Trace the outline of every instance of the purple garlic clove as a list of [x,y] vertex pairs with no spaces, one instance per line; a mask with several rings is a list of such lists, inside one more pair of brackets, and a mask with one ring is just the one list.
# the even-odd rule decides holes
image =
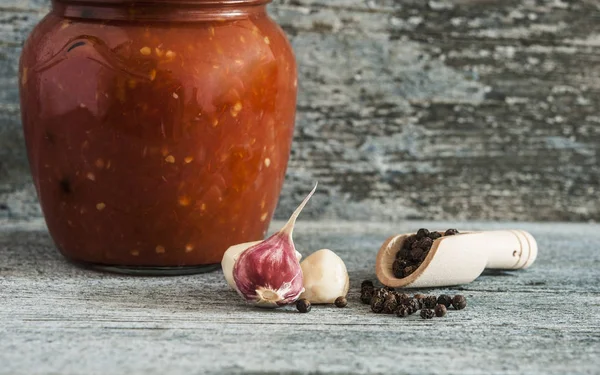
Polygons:
[[317,184],[294,212],[286,224],[281,230],[270,237],[248,248],[238,255],[233,268],[233,279],[238,293],[247,301],[262,307],[277,307],[295,302],[304,291],[302,271],[292,237],[294,226],[298,216],[317,188]]

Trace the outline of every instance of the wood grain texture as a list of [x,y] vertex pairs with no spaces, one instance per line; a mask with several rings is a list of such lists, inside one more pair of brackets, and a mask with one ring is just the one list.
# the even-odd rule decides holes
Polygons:
[[[540,220],[598,220],[600,216],[599,191],[600,107],[600,22],[600,6],[596,1],[514,0],[395,1],[391,0],[282,0],[270,5],[270,12],[291,38],[299,63],[300,89],[296,134],[287,179],[277,215],[283,219],[316,179],[322,184],[316,198],[321,208],[314,217],[370,220],[406,218]],[[6,0],[0,6],[0,194],[1,216],[17,218],[40,214],[28,176],[18,116],[16,66],[22,40],[48,8],[48,0]]]
[[[600,226],[592,224],[526,224],[519,227],[532,233],[540,245],[539,257],[530,270],[488,273],[466,286],[422,291],[426,293],[463,293],[468,299],[467,309],[460,311],[450,310],[446,317],[427,321],[415,316],[404,319],[372,313],[358,301],[360,281],[374,278],[375,252],[388,235],[413,231],[422,226],[441,229],[458,223],[407,222],[397,225],[370,222],[318,223],[300,222],[295,231],[297,248],[306,256],[323,246],[335,250],[347,264],[351,281],[348,307],[315,306],[309,314],[301,314],[292,309],[265,310],[248,307],[229,289],[220,271],[204,275],[164,278],[126,277],[88,271],[69,264],[56,252],[41,222],[3,222],[0,229],[0,374],[250,374],[596,374],[600,365],[600,255]],[[514,228],[515,224],[461,223],[459,229],[487,229]]]

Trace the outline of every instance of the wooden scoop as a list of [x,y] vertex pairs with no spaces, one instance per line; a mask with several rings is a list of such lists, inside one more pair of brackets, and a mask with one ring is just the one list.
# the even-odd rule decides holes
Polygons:
[[392,271],[392,265],[406,238],[413,233],[396,235],[387,239],[380,249],[376,261],[376,275],[380,282],[386,286],[410,288],[447,286],[469,283],[475,279],[486,269],[500,269],[511,270],[528,268],[535,260],[537,255],[537,244],[535,240],[529,233],[519,230],[504,230],[500,231],[468,232],[450,236],[444,236],[435,240],[425,259],[413,273],[403,278],[396,278]]

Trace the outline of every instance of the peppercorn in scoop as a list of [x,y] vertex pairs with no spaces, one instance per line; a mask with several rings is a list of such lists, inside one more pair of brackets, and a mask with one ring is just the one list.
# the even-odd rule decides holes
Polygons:
[[459,234],[458,230],[454,229],[449,229],[442,233],[435,231],[430,232],[428,229],[422,228],[417,231],[417,233],[406,238],[402,246],[396,254],[396,258],[392,265],[392,272],[396,278],[403,278],[408,276],[414,272],[419,267],[426,257],[430,250],[435,240],[444,236],[450,236]]

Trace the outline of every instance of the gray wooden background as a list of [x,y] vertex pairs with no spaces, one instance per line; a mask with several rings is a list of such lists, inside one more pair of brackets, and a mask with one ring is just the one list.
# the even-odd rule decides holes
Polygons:
[[[305,213],[314,217],[370,220],[415,219],[600,220],[599,178],[600,122],[600,2],[593,0],[471,0],[437,1],[413,0],[276,0],[269,9],[288,34],[298,55],[300,91],[296,134],[288,175],[277,216],[285,217],[317,179],[321,184],[312,209]],[[50,6],[48,0],[2,0],[0,7],[0,217],[19,218],[40,215],[28,172],[20,126],[16,71],[22,40]]]

